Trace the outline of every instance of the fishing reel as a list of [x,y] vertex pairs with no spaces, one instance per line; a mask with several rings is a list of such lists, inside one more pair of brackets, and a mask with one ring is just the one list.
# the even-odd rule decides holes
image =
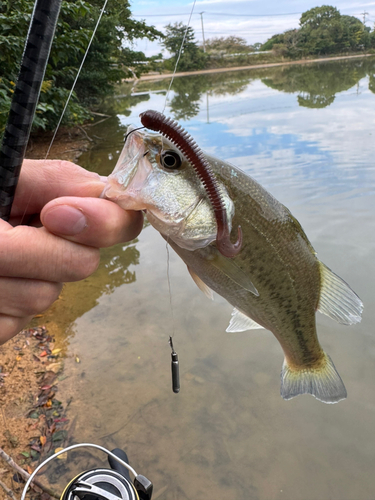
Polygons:
[[[151,482],[144,476],[138,475],[128,462],[128,458],[125,452],[120,449],[116,449],[111,452],[98,445],[90,444],[85,443],[71,446],[60,451],[46,460],[37,467],[26,483],[21,499],[24,500],[29,486],[37,472],[45,465],[59,455],[66,452],[79,447],[93,447],[101,450],[107,453],[110,469],[104,468],[97,468],[82,473],[75,477],[66,487],[59,500],[151,500],[152,496],[153,486]],[[129,471],[134,475],[134,482],[131,481]]]

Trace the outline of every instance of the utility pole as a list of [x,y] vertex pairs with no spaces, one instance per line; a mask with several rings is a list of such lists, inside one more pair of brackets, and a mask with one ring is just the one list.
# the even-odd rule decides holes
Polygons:
[[365,27],[366,19],[366,15],[369,15],[369,13],[365,11],[362,13],[363,17],[363,24]]
[[203,51],[206,52],[205,43],[204,30],[203,19],[203,15],[204,11],[202,12],[200,12],[201,20],[202,31],[203,43]]

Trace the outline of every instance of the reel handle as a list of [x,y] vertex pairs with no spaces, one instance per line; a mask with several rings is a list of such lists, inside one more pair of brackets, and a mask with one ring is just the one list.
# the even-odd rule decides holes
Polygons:
[[[125,467],[110,456],[108,456],[108,461],[111,468],[111,469],[116,471],[126,478],[130,483],[131,481],[129,471]],[[127,463],[129,463],[129,461],[126,452],[121,449],[117,448],[113,450],[111,452],[122,460]]]

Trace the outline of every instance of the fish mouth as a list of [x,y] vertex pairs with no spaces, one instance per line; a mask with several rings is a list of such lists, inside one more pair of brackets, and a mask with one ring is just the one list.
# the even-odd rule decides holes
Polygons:
[[114,178],[126,189],[136,172],[136,168],[139,161],[145,154],[144,134],[131,125],[128,128],[123,149],[118,160],[114,170],[110,176]]
[[140,162],[145,155],[146,151],[144,140],[145,139],[144,134],[131,125],[127,129],[124,146],[113,171],[107,178],[107,183],[101,195],[101,198],[110,199],[114,201],[119,199],[125,192],[137,173]]

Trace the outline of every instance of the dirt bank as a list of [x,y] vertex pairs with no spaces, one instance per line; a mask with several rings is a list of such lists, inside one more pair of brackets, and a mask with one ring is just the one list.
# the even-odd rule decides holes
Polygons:
[[[15,493],[15,498],[19,498],[24,482],[18,472],[8,464],[7,455],[25,471],[30,474],[44,458],[57,448],[64,445],[68,437],[66,427],[68,423],[62,403],[55,397],[58,390],[58,384],[64,377],[61,372],[63,364],[60,358],[60,349],[55,347],[54,340],[46,328],[42,326],[24,330],[0,348],[0,488],[0,498],[6,498],[5,492],[7,488]],[[49,500],[50,495],[36,488],[32,494],[33,499]],[[46,478],[42,481],[46,485]]]
[[[67,160],[75,162],[82,153],[88,150],[94,139],[90,137],[83,127],[74,127],[70,129],[61,128],[58,132],[48,155],[48,159],[58,159]],[[26,158],[31,159],[44,159],[46,155],[53,136],[53,132],[42,132],[44,133],[32,134],[29,141],[26,154]]]

